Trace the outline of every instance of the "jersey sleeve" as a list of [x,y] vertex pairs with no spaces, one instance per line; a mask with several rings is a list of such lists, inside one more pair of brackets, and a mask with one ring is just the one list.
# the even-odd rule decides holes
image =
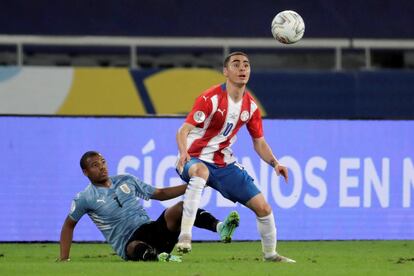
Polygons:
[[83,193],[78,193],[76,197],[72,200],[71,207],[69,215],[69,217],[75,221],[79,221],[83,215],[87,212],[87,203],[86,198],[85,198]]
[[263,137],[263,130],[261,114],[259,108],[257,108],[254,112],[251,118],[247,123],[246,125],[249,132],[252,138],[259,138]]
[[132,182],[136,189],[135,190],[135,195],[140,198],[147,200],[149,200],[152,196],[154,193],[156,189],[155,187],[147,184],[134,176],[131,175]]
[[204,95],[200,95],[196,100],[191,111],[190,112],[187,116],[185,122],[190,124],[196,127],[203,127],[204,122],[206,118],[211,114],[212,108],[211,99]]

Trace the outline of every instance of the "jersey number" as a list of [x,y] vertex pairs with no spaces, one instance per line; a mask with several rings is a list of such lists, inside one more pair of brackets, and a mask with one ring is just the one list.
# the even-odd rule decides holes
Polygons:
[[227,136],[230,132],[234,124],[229,122],[228,121],[225,129],[223,133],[223,136]]

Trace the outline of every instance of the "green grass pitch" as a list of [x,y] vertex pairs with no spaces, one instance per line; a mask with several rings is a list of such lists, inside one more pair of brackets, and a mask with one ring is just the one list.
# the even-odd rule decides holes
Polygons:
[[296,260],[296,264],[262,262],[261,256],[261,247],[260,242],[234,242],[230,244],[216,243],[193,243],[193,252],[184,256],[182,263],[160,263],[126,262],[115,256],[108,244],[95,244],[77,243],[73,244],[71,252],[71,261],[67,263],[56,263],[54,259],[58,256],[59,244],[44,244],[40,243],[26,244],[0,243],[0,275],[146,275],[191,275],[195,276],[208,275],[247,275],[251,276],[268,275],[408,275],[414,275],[414,241],[321,241],[285,242],[278,242],[278,249],[280,253]]

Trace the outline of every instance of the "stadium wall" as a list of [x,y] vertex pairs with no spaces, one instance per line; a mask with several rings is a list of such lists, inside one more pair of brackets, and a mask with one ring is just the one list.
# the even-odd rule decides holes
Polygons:
[[[251,175],[273,208],[278,227],[279,239],[287,240],[414,239],[414,143],[414,121],[304,120],[267,120],[263,121],[266,137],[281,161],[289,167],[290,179],[288,184],[274,174],[269,166],[259,159],[252,149],[251,140],[246,131],[242,130],[234,147],[239,161]],[[79,158],[86,150],[97,150],[103,153],[108,162],[110,174],[130,173],[158,187],[172,186],[181,183],[174,169],[177,152],[175,141],[176,129],[183,123],[183,118],[121,118],[0,116],[0,171],[4,185],[0,191],[0,241],[58,241],[63,221],[69,212],[72,198],[88,184],[79,167]],[[235,240],[257,240],[256,222],[252,212],[225,199],[208,187],[203,194],[201,205],[222,220],[230,210],[237,209],[242,217],[240,227],[235,234]],[[102,240],[102,236],[86,215],[78,224],[74,237],[76,241],[91,241]],[[161,211],[179,200],[175,199],[166,202],[144,201],[151,217],[155,219]],[[194,240],[217,240],[216,235],[205,231],[194,230]]]
[[236,2],[212,0],[208,1],[174,0],[161,1],[147,0],[134,1],[126,0],[113,1],[109,0],[91,0],[55,1],[52,5],[49,1],[41,0],[35,1],[16,0],[12,1],[2,1],[2,12],[8,16],[0,17],[0,34],[63,35],[156,36],[235,37],[270,37],[270,22],[278,12],[286,9],[298,11],[306,21],[306,28],[305,37],[344,38],[414,38],[414,29],[408,26],[414,26],[414,3],[410,0],[350,0],[346,1],[336,0],[332,1],[272,0],[251,1],[241,0]]
[[[0,114],[83,115],[128,116],[185,114],[190,110],[195,98],[204,90],[213,85],[224,81],[222,74],[216,70],[195,68],[185,69],[176,68],[161,70],[133,70],[117,68],[105,69],[97,68],[15,67],[1,67],[0,72]],[[414,119],[414,71],[368,71],[346,72],[318,71],[256,71],[252,73],[249,88],[258,101],[263,115],[272,118],[373,119]]]

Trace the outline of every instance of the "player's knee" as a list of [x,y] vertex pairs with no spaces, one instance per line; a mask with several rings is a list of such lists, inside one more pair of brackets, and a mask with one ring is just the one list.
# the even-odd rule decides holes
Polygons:
[[181,201],[177,203],[177,206],[180,211],[181,213],[183,209],[183,206],[184,202],[182,201]]
[[170,207],[165,211],[164,218],[166,222],[167,226],[168,229],[173,232],[179,231],[181,223],[181,221],[183,210],[183,201],[181,201]]
[[191,177],[198,176],[196,177],[200,177],[206,180],[208,179],[209,175],[209,171],[207,167],[202,163],[198,163],[194,165],[190,168],[190,169],[189,173]]
[[268,203],[264,202],[255,208],[255,212],[258,217],[263,217],[271,214],[272,213],[272,209],[270,205]]
[[141,241],[133,241],[128,244],[126,252],[127,254],[128,260],[137,261],[156,261],[157,259],[157,253],[155,249],[146,243]]
[[168,217],[180,217],[180,219],[182,214],[183,208],[183,201],[180,201],[175,204],[167,209],[165,213],[165,216]]

